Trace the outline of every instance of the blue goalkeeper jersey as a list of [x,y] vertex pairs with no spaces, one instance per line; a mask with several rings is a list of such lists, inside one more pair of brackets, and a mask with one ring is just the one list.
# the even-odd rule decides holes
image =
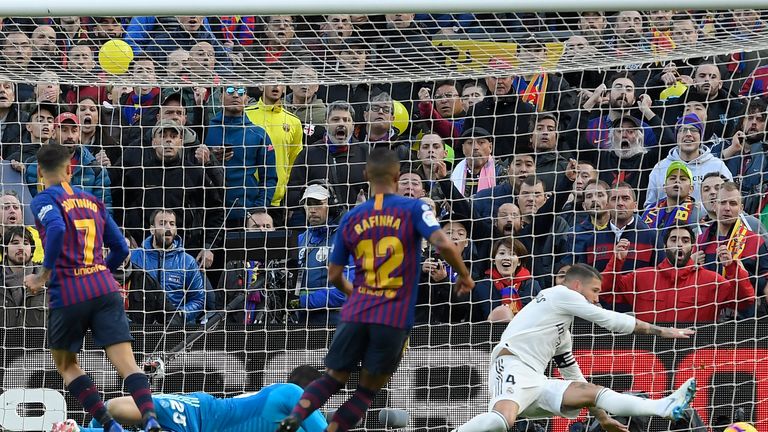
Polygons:
[[[220,399],[203,392],[184,394],[158,394],[152,396],[155,406],[158,421],[164,431],[175,432],[274,432],[281,420],[288,416],[301,397],[303,391],[298,385],[281,383],[270,385],[257,392],[232,398]],[[328,424],[320,411],[316,411],[304,421],[300,430],[304,432],[322,432]],[[89,429],[80,429],[85,432]]]

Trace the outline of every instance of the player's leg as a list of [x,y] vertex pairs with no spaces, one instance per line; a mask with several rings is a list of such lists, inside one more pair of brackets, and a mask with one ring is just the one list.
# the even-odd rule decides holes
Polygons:
[[146,431],[160,432],[160,427],[156,420],[156,415],[149,382],[147,377],[136,363],[131,345],[133,339],[130,333],[128,321],[124,308],[123,298],[120,293],[113,293],[100,297],[101,305],[93,316],[91,329],[93,334],[95,344],[104,347],[107,356],[124,381],[125,388],[130,394],[141,414]]
[[295,432],[303,421],[313,412],[322,406],[345,385],[349,378],[350,373],[355,369],[362,358],[367,342],[367,331],[363,325],[355,323],[342,323],[338,325],[328,352],[325,358],[326,373],[308,385],[305,389],[298,403],[294,407],[290,415],[281,421],[278,431],[283,432]]
[[610,389],[589,383],[577,382],[572,382],[563,394],[562,405],[562,410],[586,407],[596,407],[615,415],[626,416],[634,416],[653,415],[668,418],[674,420],[679,420],[695,395],[696,391],[696,381],[692,377],[671,395],[661,399],[648,399],[630,395],[618,393]]
[[364,416],[380,389],[388,383],[392,375],[397,369],[407,347],[409,332],[405,330],[377,324],[368,324],[367,329],[368,345],[363,358],[359,384],[350,398],[336,410],[328,426],[328,432],[346,432],[355,426]]
[[493,409],[488,412],[476,416],[455,430],[455,432],[507,432],[512,424],[513,425],[517,418],[519,410],[518,404],[511,400],[500,400],[493,405]]

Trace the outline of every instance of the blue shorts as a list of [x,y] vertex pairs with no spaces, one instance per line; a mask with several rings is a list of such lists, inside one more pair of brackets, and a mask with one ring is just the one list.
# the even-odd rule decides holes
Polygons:
[[125,312],[123,296],[118,292],[114,292],[79,303],[49,310],[48,329],[47,336],[48,348],[76,353],[81,350],[85,334],[90,328],[96,347],[106,347],[123,342],[129,342],[134,341],[130,333],[128,320]]
[[357,369],[359,363],[369,373],[375,375],[393,374],[398,367],[408,343],[409,331],[385,325],[348,322],[342,322],[337,327],[330,347],[325,359],[326,367],[333,370],[351,372]]

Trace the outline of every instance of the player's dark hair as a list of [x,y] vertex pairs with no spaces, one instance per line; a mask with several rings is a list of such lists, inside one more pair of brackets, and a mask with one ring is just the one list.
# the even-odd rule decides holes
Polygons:
[[690,238],[692,244],[696,242],[696,235],[694,230],[692,226],[688,224],[682,223],[673,225],[667,229],[664,233],[663,238],[663,242],[665,246],[669,238],[674,230],[680,229],[684,230],[689,234]]
[[2,240],[2,257],[8,257],[8,248],[10,244],[14,237],[20,237],[28,242],[31,246],[31,254],[34,255],[35,243],[31,233],[23,226],[11,226],[4,229],[4,234]]
[[37,162],[40,169],[48,172],[53,171],[70,162],[72,156],[68,148],[59,144],[54,143],[52,144],[43,145],[37,152]]
[[578,263],[573,265],[565,274],[565,280],[566,282],[574,280],[587,281],[592,279],[596,279],[602,281],[602,276],[600,272],[593,267],[582,263]]
[[310,365],[306,364],[305,365],[301,365],[292,370],[288,378],[287,382],[298,385],[300,387],[305,388],[312,382],[322,376],[322,373],[316,368]]
[[369,181],[375,182],[388,179],[388,177],[396,170],[399,174],[400,160],[396,153],[392,150],[384,147],[380,147],[373,150],[368,157],[366,167],[366,173]]

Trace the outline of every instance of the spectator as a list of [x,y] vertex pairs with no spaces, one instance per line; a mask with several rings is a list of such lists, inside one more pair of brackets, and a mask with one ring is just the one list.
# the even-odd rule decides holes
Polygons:
[[422,179],[429,183],[429,189],[434,192],[440,189],[435,187],[433,183],[441,178],[440,171],[445,170],[447,173],[446,160],[447,154],[445,145],[442,138],[438,134],[430,133],[422,135],[416,156],[418,160],[418,164],[417,171]]
[[[204,311],[205,299],[205,281],[196,261],[191,255],[187,254],[177,233],[176,214],[170,210],[159,209],[154,211],[150,218],[151,235],[144,240],[140,248],[131,251],[131,264],[143,273],[145,291],[151,291],[150,287],[163,292],[162,300],[152,305],[145,304],[145,312],[149,314],[164,311],[171,317],[165,321],[172,325],[196,322]],[[163,308],[158,310],[152,308]]]
[[[173,121],[184,127],[184,135],[183,139],[185,147],[195,147],[201,144],[200,138],[203,133],[203,126],[202,119],[204,115],[202,106],[195,106],[195,100],[194,91],[189,88],[166,88],[161,92],[159,112],[156,118],[156,124],[160,124],[164,121]],[[151,130],[150,128],[144,138],[145,142],[152,142]]]
[[64,16],[58,18],[56,28],[58,34],[66,50],[67,51],[74,46],[80,43],[86,43],[88,35],[82,24],[82,18],[77,16]]
[[[169,80],[177,82],[185,82],[190,80],[190,74],[193,66],[190,51],[180,48],[169,52],[166,59],[165,73]],[[197,75],[201,75],[203,62],[202,62],[197,58],[195,58],[195,66],[198,66],[196,73]],[[202,76],[207,76],[208,74],[203,73]],[[205,53],[206,59],[209,53]]]
[[[108,211],[112,210],[111,181],[107,172],[98,162],[88,149],[81,144],[80,126],[78,117],[74,114],[69,112],[65,112],[58,115],[54,121],[55,142],[68,148],[72,155],[70,183],[92,194],[103,201]],[[38,176],[36,154],[26,160],[23,165],[16,165],[23,172],[32,197],[44,189]]]
[[[554,210],[567,222],[569,227],[575,227],[585,220],[589,218],[587,212],[583,210],[584,196],[584,191],[587,185],[590,181],[597,180],[598,173],[590,161],[578,161],[571,158],[559,182],[558,188],[555,192]],[[571,184],[570,191],[563,186]]]
[[[28,73],[33,54],[33,48],[32,43],[27,34],[18,28],[11,27],[4,31],[0,53],[2,56],[3,64],[6,70],[16,73]],[[24,100],[30,96],[30,94],[20,94],[20,99]]]
[[[94,82],[94,77],[99,74],[94,56],[94,48],[85,42],[80,44],[71,46],[66,53],[66,72],[81,82]],[[64,99],[67,104],[74,105],[83,97],[90,97],[96,100],[100,103],[107,99],[105,87],[102,85],[70,85],[65,87],[64,93],[65,93]]]
[[327,111],[327,131],[323,142],[304,148],[297,158],[290,173],[287,201],[289,211],[293,211],[292,225],[302,225],[305,218],[299,204],[303,188],[312,180],[327,180],[342,204],[354,205],[359,195],[365,195],[367,190],[367,182],[363,172],[368,153],[367,146],[352,140],[354,109],[349,102],[337,101],[329,104]]
[[458,163],[454,168],[451,174],[451,180],[456,188],[463,196],[468,197],[480,191],[497,186],[497,177],[501,178],[503,171],[503,166],[498,164],[493,156],[493,139],[491,133],[480,127],[464,130],[460,138],[465,159]]
[[317,66],[319,74],[337,74],[359,79],[360,83],[344,83],[322,86],[318,92],[325,101],[346,101],[350,103],[356,112],[355,123],[364,122],[363,113],[372,97],[383,91],[378,85],[366,83],[364,77],[368,68],[369,58],[371,54],[371,48],[364,40],[357,38],[351,38],[343,41],[341,45],[337,46],[334,51],[335,59],[332,63]]
[[558,128],[558,121],[557,116],[551,113],[540,113],[531,118],[531,124],[529,128],[531,132],[531,145],[535,154],[536,164],[536,174],[545,184],[547,190],[554,190],[555,184],[555,179],[564,172],[568,164],[567,160],[558,154],[558,143],[559,139]]
[[512,161],[508,169],[508,176],[506,181],[500,182],[497,186],[477,192],[474,196],[472,203],[475,217],[482,218],[486,218],[491,217],[498,212],[501,206],[507,203],[513,203],[523,181],[529,176],[536,176],[536,160],[535,155],[524,153],[512,154]]
[[261,209],[257,208],[250,212],[246,220],[246,226],[245,228],[246,232],[262,232],[275,231],[275,225],[273,219],[269,214],[266,209]]
[[616,56],[625,57],[635,54],[643,54],[647,49],[647,42],[644,36],[644,22],[642,14],[635,10],[626,10],[618,13],[615,18],[614,37],[608,44],[614,48]]
[[[337,228],[340,217],[340,208],[331,190],[327,187],[316,182],[308,185],[302,197],[302,202],[305,208],[307,229],[299,235],[298,242],[300,248],[299,253],[299,265],[303,270],[299,283],[301,288],[298,301],[298,314],[300,323],[316,325],[336,325],[339,321],[339,310],[346,300],[346,295],[333,286],[328,280],[327,259],[329,255],[330,247]],[[347,280],[352,280],[348,275]]]
[[[0,190],[0,239],[4,236],[6,231],[14,227],[24,227],[23,210],[16,192],[7,188],[6,190]],[[42,263],[43,259],[43,246],[38,232],[36,228],[28,225],[26,229],[30,234],[33,240],[32,244],[33,248],[32,262],[36,264]],[[0,255],[1,260],[3,255]]]
[[435,90],[434,97],[430,99],[430,89],[426,87],[421,88],[418,95],[420,101],[418,105],[419,113],[421,119],[425,120],[427,125],[426,129],[433,131],[443,138],[459,138],[463,131],[464,118],[465,114],[460,95],[453,81],[442,81],[435,84]]
[[408,13],[385,14],[386,25],[380,34],[380,42],[375,48],[377,64],[385,69],[393,65],[412,64],[418,64],[420,68],[430,69],[437,65],[437,52],[429,38],[414,20],[416,14]]
[[629,240],[620,240],[615,247],[613,256],[603,273],[602,290],[609,295],[613,292],[621,302],[632,305],[636,318],[652,323],[660,322],[671,323],[714,323],[723,309],[743,310],[751,307],[755,301],[755,292],[749,280],[749,275],[727,249],[718,250],[718,258],[725,269],[725,277],[713,271],[699,267],[691,258],[695,241],[695,234],[689,226],[681,225],[671,227],[665,231],[663,238],[666,257],[658,266],[640,269],[622,274],[617,274],[616,269],[623,268],[629,246]]
[[424,187],[423,180],[419,172],[413,171],[402,171],[399,177],[398,186],[398,195],[414,198],[422,198],[426,196],[426,191]]
[[267,133],[274,148],[278,181],[270,206],[280,206],[283,199],[291,168],[303,147],[303,128],[299,118],[284,108],[283,99],[285,92],[285,84],[278,84],[285,80],[282,73],[276,70],[269,70],[264,75],[264,81],[271,83],[262,87],[262,95],[256,104],[245,109],[245,113],[251,123],[264,129]]
[[366,142],[369,148],[369,151],[379,146],[386,146],[396,151],[401,161],[406,161],[411,159],[411,155],[410,144],[400,141],[399,138],[404,131],[400,131],[394,127],[394,102],[388,93],[383,92],[372,97],[370,101],[367,105],[363,114],[364,123],[355,127],[354,139],[361,142]]
[[44,290],[36,294],[31,294],[25,287],[23,281],[25,276],[32,274],[39,270],[32,261],[34,242],[30,232],[19,226],[4,229],[2,249],[2,265],[0,269],[0,287],[3,301],[0,319],[0,323],[4,329],[21,327],[26,328],[45,327],[47,296]]
[[726,275],[724,264],[719,258],[724,250],[730,253],[734,260],[737,260],[749,275],[751,283],[755,290],[757,295],[764,299],[768,292],[768,247],[766,243],[765,236],[752,229],[743,210],[742,198],[739,186],[732,182],[724,182],[719,189],[716,207],[716,218],[704,231],[698,238],[698,250],[704,254],[704,267],[724,276]]
[[648,38],[650,42],[651,51],[655,57],[660,57],[668,55],[676,47],[673,35],[673,18],[676,11],[670,10],[650,10],[648,13],[649,29]]
[[352,23],[350,15],[346,14],[332,14],[323,16],[318,33],[319,39],[308,42],[307,47],[309,52],[314,58],[313,63],[319,68],[336,61],[335,51],[344,41],[354,36],[355,32]]
[[[598,49],[606,49],[603,42],[595,42],[594,45],[586,38],[582,36],[572,36],[565,41],[562,55],[559,62],[565,67],[569,67],[577,66],[583,68],[601,54]],[[580,69],[570,72],[566,72],[562,74],[564,80],[570,84],[572,88],[596,88],[601,84],[605,82],[606,71],[597,69]]]
[[115,198],[121,213],[119,218],[133,239],[143,239],[143,227],[152,222],[149,217],[158,207],[175,211],[181,218],[178,223],[183,230],[183,246],[193,255],[203,268],[209,268],[214,260],[213,251],[222,239],[216,239],[218,230],[224,223],[223,199],[224,195],[224,182],[222,168],[212,165],[206,166],[196,159],[193,150],[183,148],[184,127],[170,120],[165,120],[153,128],[152,149],[131,148],[126,150],[123,159],[118,165],[123,167],[117,177],[123,181],[115,189]]
[[673,162],[680,162],[690,170],[693,190],[691,195],[697,203],[701,201],[700,188],[700,181],[707,172],[719,172],[731,180],[732,175],[723,161],[713,155],[707,146],[702,144],[701,139],[704,130],[702,121],[694,114],[689,114],[679,120],[675,129],[677,146],[670,151],[668,156],[655,165],[649,177],[645,207],[652,205],[665,197],[666,193],[662,187],[669,174],[669,168]]
[[601,11],[584,11],[579,14],[578,31],[579,36],[584,37],[588,45],[595,47],[598,49],[605,44],[605,34],[609,24],[605,16],[605,12]]
[[35,155],[37,151],[41,146],[49,143],[53,136],[54,130],[54,120],[58,113],[58,109],[55,105],[47,103],[39,103],[35,110],[29,113],[29,120],[25,126],[28,136],[20,147],[20,152],[9,155],[9,159],[19,161],[23,161]]
[[461,98],[462,108],[465,113],[469,112],[476,104],[483,101],[487,94],[488,90],[484,85],[479,82],[469,81],[461,88]]
[[148,57],[136,57],[131,64],[131,76],[138,83],[143,83],[133,87],[133,91],[122,98],[121,103],[122,123],[125,127],[122,136],[122,142],[124,146],[147,146],[151,143],[144,142],[143,137],[144,131],[153,127],[157,122],[157,118],[161,93],[159,88],[151,85],[157,81],[154,61]]
[[119,17],[94,17],[89,39],[98,47],[102,46],[107,42],[111,40],[122,40],[125,32],[123,25]]
[[318,97],[317,93],[319,89],[317,72],[312,67],[304,65],[294,69],[291,79],[294,84],[290,85],[291,93],[285,96],[285,108],[298,117],[303,127],[304,142],[307,144],[313,144],[321,140],[325,134],[326,105],[322,99]]
[[63,59],[63,56],[57,45],[57,34],[55,29],[49,25],[39,25],[33,31],[31,35],[31,42],[33,50],[31,62],[33,69],[52,72],[60,67]]
[[97,162],[106,169],[112,165],[112,161],[116,161],[121,157],[122,147],[107,133],[107,129],[102,128],[100,121],[101,110],[97,101],[89,97],[86,97],[81,99],[77,106],[77,114],[81,127],[81,142],[95,157]]
[[43,71],[38,76],[39,80],[35,86],[33,96],[24,102],[24,110],[28,113],[35,109],[35,105],[38,103],[51,103],[55,105],[64,105],[65,103],[62,97],[62,93],[60,83],[60,78],[55,72],[49,71]]
[[[720,188],[728,179],[717,172],[712,172],[705,175],[701,183],[702,193],[702,205],[705,211],[703,216],[698,223],[703,230],[709,227],[713,222],[717,220],[717,211],[719,203],[719,192]],[[750,230],[762,235],[768,240],[768,231],[761,221],[757,218],[743,211],[741,217],[746,223]]]
[[[723,66],[724,89],[729,95],[736,93],[738,89],[743,88],[747,77],[754,71],[762,66],[768,53],[761,45],[755,49],[743,50],[721,55],[716,58],[716,63]],[[754,9],[735,9],[730,12],[732,21],[720,27],[720,30],[725,32],[738,41],[735,48],[741,43],[741,47],[751,46],[755,32],[762,32],[765,28],[765,22],[762,18],[761,11]]]
[[28,118],[27,114],[21,111],[16,99],[16,87],[13,82],[0,80],[0,156],[4,159],[9,159],[9,156],[20,151],[22,140],[21,124],[26,123]]
[[454,35],[461,34],[468,30],[475,21],[473,14],[465,13],[460,14],[416,14],[414,18],[420,28],[423,28],[425,32],[443,35]]
[[680,161],[675,161],[668,166],[664,185],[664,198],[646,208],[642,216],[642,221],[652,228],[663,230],[677,224],[696,224],[699,220],[699,202],[692,197],[693,181],[694,176],[686,164]]
[[494,261],[493,267],[485,273],[486,277],[478,281],[476,286],[472,293],[473,310],[472,321],[484,321],[488,319],[492,311],[501,306],[507,308],[510,319],[538,295],[541,288],[527,267],[527,262],[529,258],[528,252],[521,241],[508,237],[495,242],[492,253]]
[[154,28],[147,45],[143,47],[144,54],[149,56],[153,61],[161,65],[166,65],[169,53],[179,48],[190,50],[195,45],[202,42],[210,44],[220,61],[227,61],[225,50],[212,33],[209,26],[203,16],[179,16],[173,17],[158,18],[163,24]]
[[[289,15],[275,15],[271,16],[264,16],[264,31],[262,36],[256,38],[256,42],[248,47],[245,54],[246,58],[244,64],[251,68],[256,65],[266,69],[274,69],[286,72],[306,63],[308,54],[300,39],[296,35],[295,25],[293,17]],[[255,65],[246,59],[250,56],[256,61]]]
[[223,111],[211,120],[204,143],[210,147],[216,158],[224,163],[226,193],[225,198],[225,206],[230,209],[227,223],[231,226],[243,227],[248,210],[257,207],[265,207],[272,201],[278,181],[278,177],[275,165],[275,152],[269,137],[264,129],[253,124],[244,113],[247,100],[245,87],[225,86],[222,93]]

